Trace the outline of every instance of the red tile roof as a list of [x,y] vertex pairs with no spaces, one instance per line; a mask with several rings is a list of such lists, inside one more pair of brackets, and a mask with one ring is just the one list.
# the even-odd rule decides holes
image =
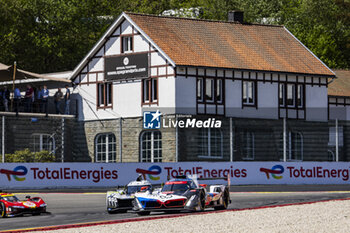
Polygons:
[[176,65],[231,68],[240,69],[271,71],[306,74],[314,74],[334,76],[332,72],[291,34],[288,30],[281,26],[249,24],[244,24],[229,22],[214,21],[147,15],[131,13],[126,13],[136,25],[137,25],[174,61]]
[[333,96],[349,96],[350,98],[350,70],[335,70],[336,75],[337,79],[334,80],[328,87],[328,95]]

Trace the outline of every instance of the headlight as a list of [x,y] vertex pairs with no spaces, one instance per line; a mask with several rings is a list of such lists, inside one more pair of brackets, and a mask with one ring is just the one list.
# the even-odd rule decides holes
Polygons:
[[[23,209],[26,207],[20,206],[13,206],[12,208],[16,208]],[[11,211],[11,207],[9,208],[10,210]]]
[[46,207],[48,205],[46,204],[41,204],[40,207]]

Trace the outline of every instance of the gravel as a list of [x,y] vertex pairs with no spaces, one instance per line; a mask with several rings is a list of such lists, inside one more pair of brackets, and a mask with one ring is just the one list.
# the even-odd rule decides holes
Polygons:
[[350,226],[350,199],[343,201],[336,201],[322,202],[311,204],[286,206],[282,207],[260,209],[239,211],[232,211],[206,214],[164,219],[125,223],[66,229],[51,231],[46,231],[49,233],[91,233],[118,232],[123,233],[128,232],[191,232],[195,233],[202,232],[293,232],[349,232]]

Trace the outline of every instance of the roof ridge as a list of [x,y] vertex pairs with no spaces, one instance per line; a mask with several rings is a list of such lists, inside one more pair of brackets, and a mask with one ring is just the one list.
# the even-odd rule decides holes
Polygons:
[[145,16],[163,18],[176,19],[194,21],[198,21],[216,23],[222,23],[233,24],[249,26],[257,26],[274,27],[278,27],[282,28],[285,26],[283,25],[277,25],[267,24],[249,23],[245,22],[243,23],[226,21],[220,20],[206,19],[190,18],[186,17],[170,16],[157,15],[144,13],[138,13],[125,11],[124,13],[130,15],[134,15]]

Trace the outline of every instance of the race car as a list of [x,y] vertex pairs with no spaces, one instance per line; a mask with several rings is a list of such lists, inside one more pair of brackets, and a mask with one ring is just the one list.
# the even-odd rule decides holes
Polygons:
[[124,213],[133,208],[133,204],[132,203],[134,199],[134,194],[138,192],[146,192],[152,190],[152,186],[150,182],[146,180],[141,180],[140,176],[136,181],[133,181],[129,183],[126,187],[119,189],[115,191],[109,191],[107,192],[106,201],[107,212],[110,213]]
[[160,191],[156,193],[155,192],[135,193],[134,207],[133,210],[139,215],[148,215],[153,211],[169,212],[185,210],[190,211],[202,211],[207,208],[214,208],[215,210],[226,209],[231,201],[230,202],[229,187],[230,185],[229,178],[214,178],[217,179],[228,179],[228,185],[212,185],[208,186],[205,184],[199,184],[197,180],[209,180],[207,179],[198,179],[195,177],[178,176],[174,179],[167,181]]
[[30,196],[26,196],[26,200],[20,200],[13,194],[0,191],[0,211],[1,217],[11,217],[26,214],[38,215],[46,212],[46,208],[47,204],[39,197],[35,197],[31,198]]

